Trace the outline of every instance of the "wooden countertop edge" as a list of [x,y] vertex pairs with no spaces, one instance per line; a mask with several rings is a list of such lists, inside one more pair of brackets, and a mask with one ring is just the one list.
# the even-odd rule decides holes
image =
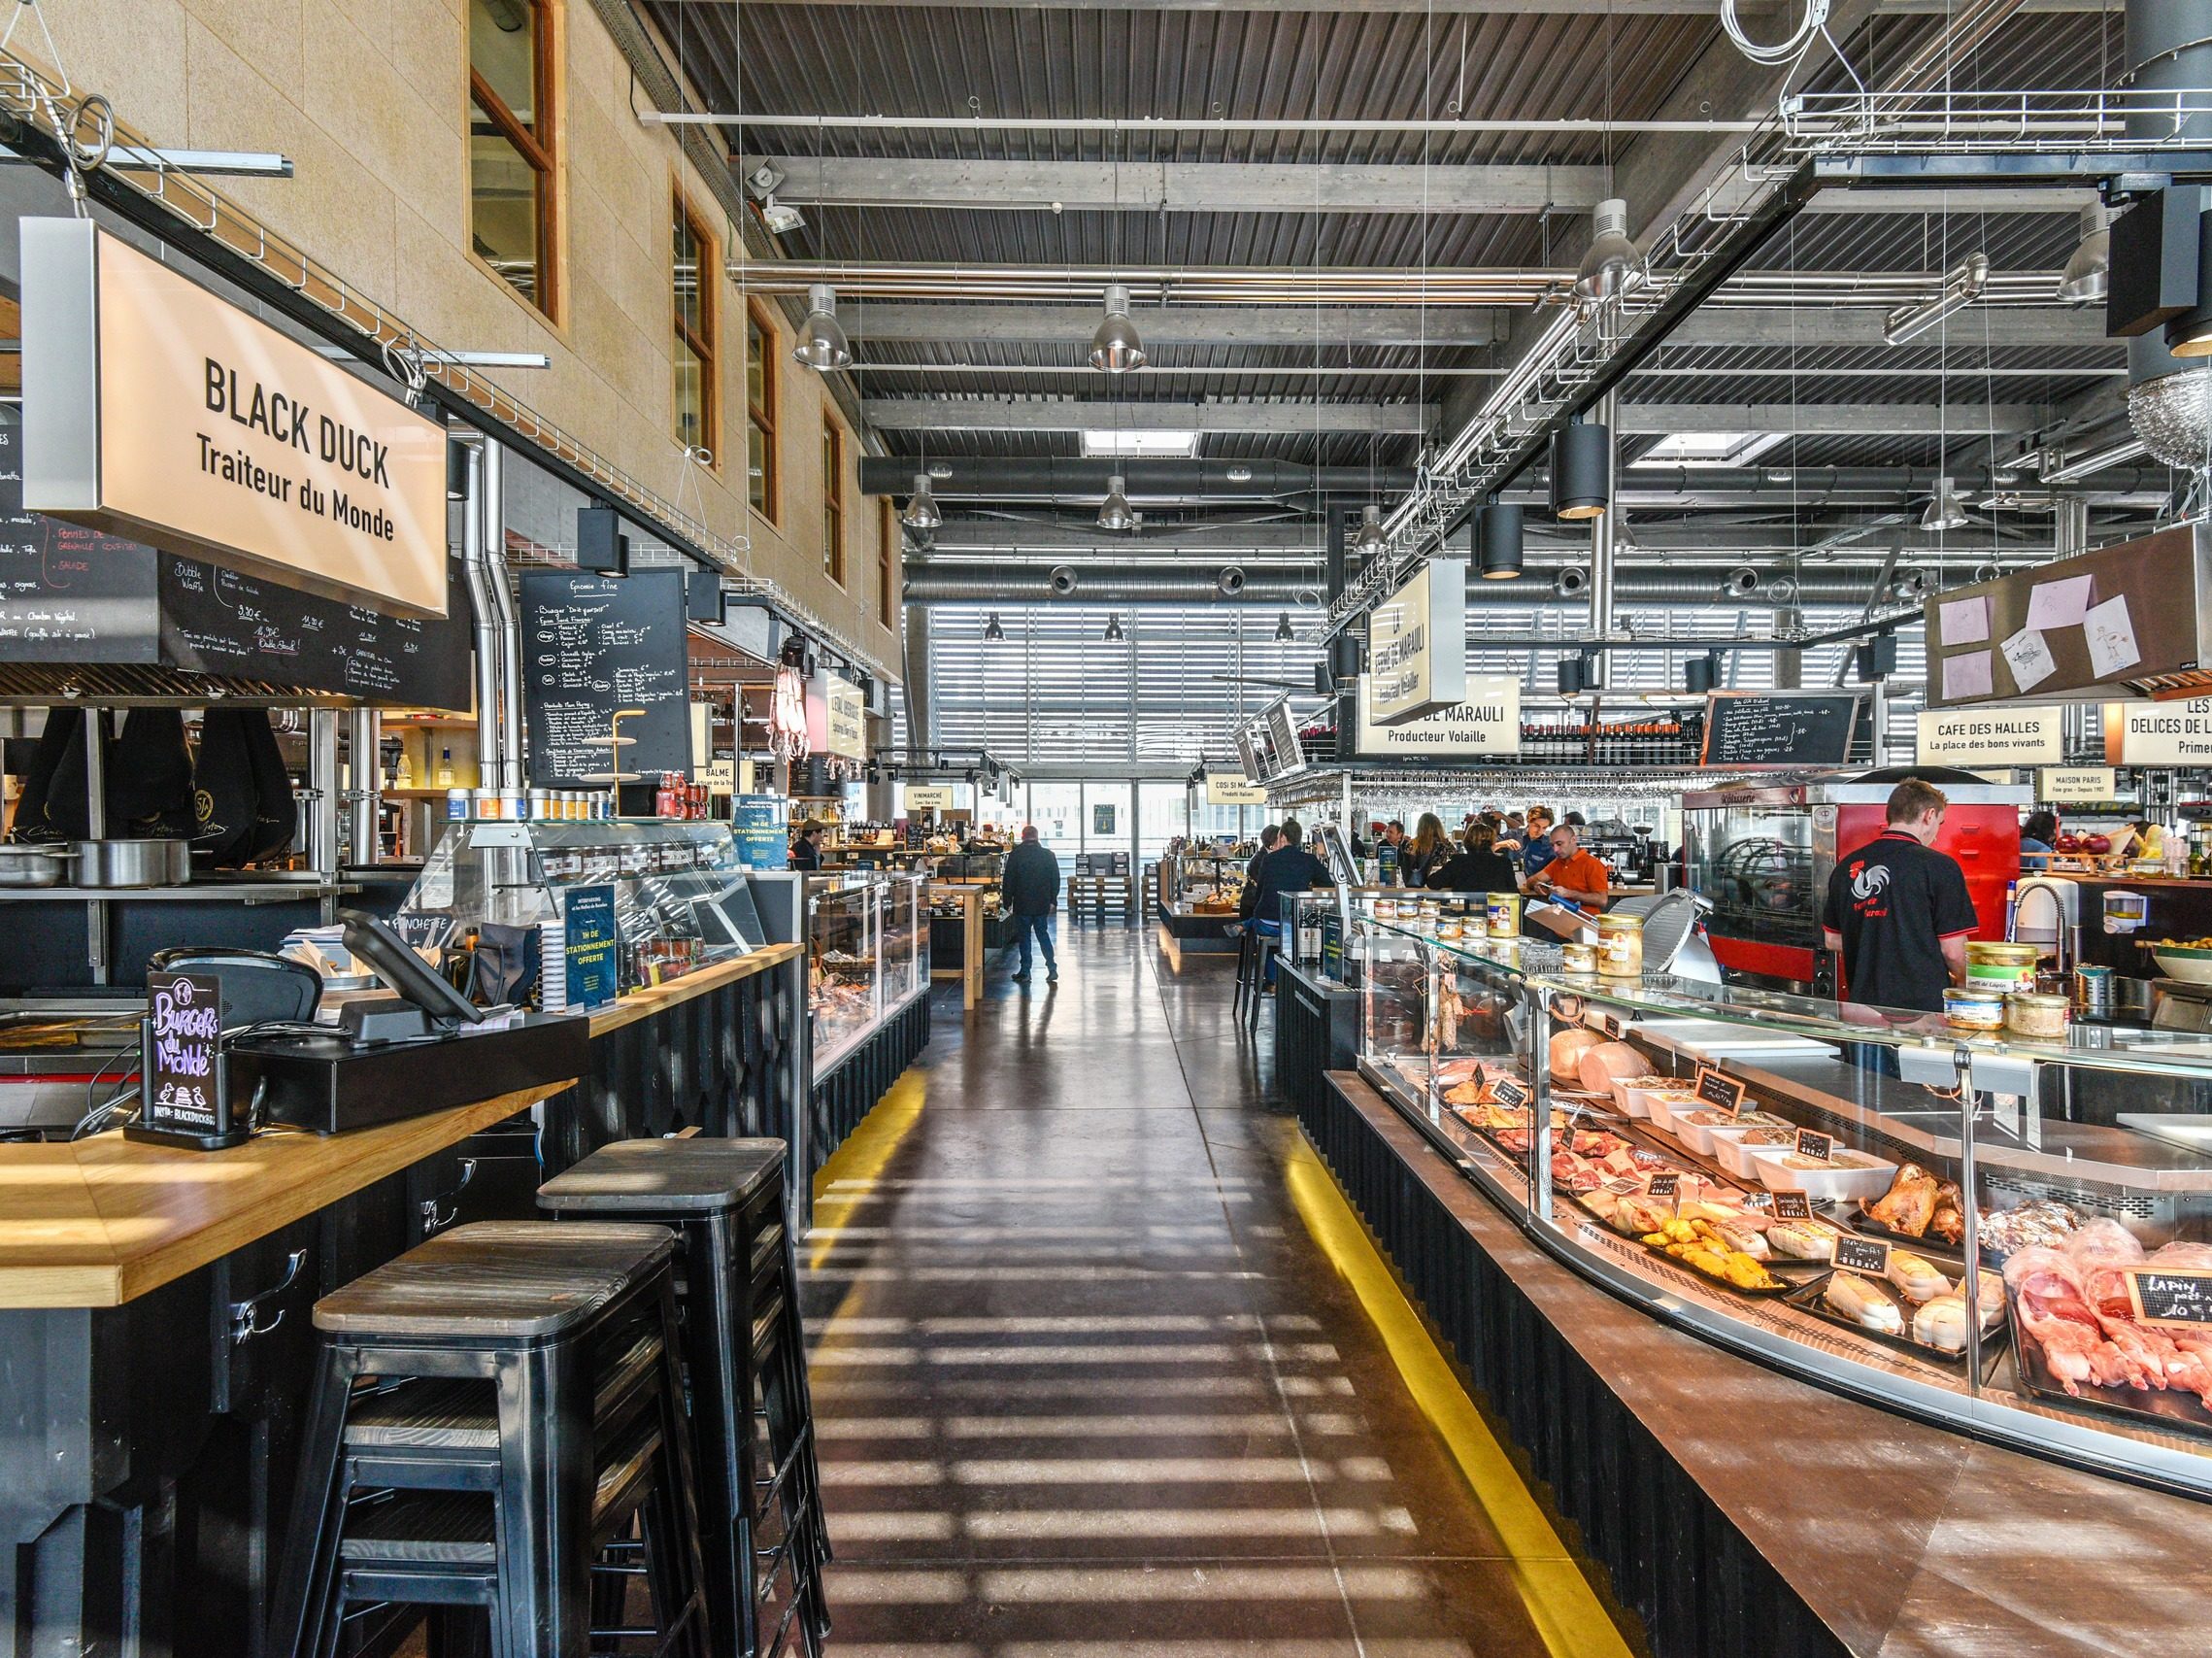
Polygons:
[[590,1034],[595,1037],[617,1031],[672,1007],[711,993],[729,984],[771,969],[795,958],[801,952],[797,944],[777,944],[697,970],[658,987],[634,993],[613,1005],[590,1015]]
[[[84,1240],[71,1255],[55,1250],[45,1260],[13,1260],[14,1251],[0,1246],[0,1309],[115,1306],[130,1302],[573,1086],[573,1079],[510,1093],[472,1104],[330,1136],[289,1132],[269,1133],[225,1151],[202,1152],[129,1141],[116,1131],[68,1145],[0,1148],[0,1194],[6,1194],[13,1170],[35,1195],[20,1206],[0,1198],[0,1216],[29,1213],[34,1225],[82,1233]],[[209,1197],[204,1188],[229,1186]]]
[[[1994,1614],[2004,1603],[1994,1587],[1973,1587],[1966,1579],[1985,1571],[1994,1584],[2020,1551],[2004,1529],[2028,1514],[2084,1515],[2150,1543],[2149,1522],[2196,1558],[2212,1513],[2203,1506],[1995,1446],[1833,1393],[1707,1343],[1621,1303],[1545,1252],[1462,1177],[1357,1072],[1330,1071],[1327,1076],[1544,1317],[1838,1638],[1854,1652],[1943,1650],[1929,1615],[1971,1624],[1975,1602]],[[1823,1479],[1776,1479],[1743,1463],[1741,1435],[1719,1430],[1715,1400],[1725,1400],[1733,1419],[1800,1426],[1817,1434],[1810,1464],[1841,1440],[1852,1445],[1846,1466],[1829,1465]],[[1837,1542],[1860,1505],[1880,1515],[1894,1542],[1872,1560]]]

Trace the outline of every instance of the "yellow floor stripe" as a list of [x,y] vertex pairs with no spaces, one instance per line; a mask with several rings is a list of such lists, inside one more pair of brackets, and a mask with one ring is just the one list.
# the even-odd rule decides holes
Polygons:
[[[871,1189],[920,1117],[926,1099],[925,1073],[913,1066],[904,1071],[814,1177],[812,1231],[814,1241],[808,1269],[820,1269],[836,1243],[835,1235],[850,1219],[855,1206],[872,1197]],[[849,1190],[836,1197],[824,1196],[840,1184]]]
[[1292,1201],[1312,1236],[1359,1301],[1417,1403],[1443,1439],[1510,1556],[1515,1583],[1532,1623],[1553,1658],[1631,1658],[1629,1647],[1508,1456],[1473,1404],[1325,1167],[1301,1136],[1292,1145],[1286,1173]]

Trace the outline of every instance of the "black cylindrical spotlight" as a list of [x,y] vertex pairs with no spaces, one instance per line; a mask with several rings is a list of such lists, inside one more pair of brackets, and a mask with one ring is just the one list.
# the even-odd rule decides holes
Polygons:
[[1512,579],[1522,574],[1524,556],[1523,506],[1492,501],[1485,504],[1477,513],[1476,529],[1480,576],[1487,580]]
[[464,501],[468,495],[469,458],[468,446],[449,438],[446,448],[447,491],[449,501]]
[[1332,694],[1335,688],[1335,683],[1328,664],[1325,660],[1316,660],[1313,670],[1313,681],[1314,694],[1318,696],[1326,696]]
[[1897,638],[1892,633],[1882,633],[1861,643],[1854,653],[1858,677],[1863,683],[1870,683],[1897,671],[1898,661]]
[[1558,664],[1558,691],[1560,695],[1576,695],[1584,689],[1585,662],[1583,658],[1578,654],[1562,658]]
[[1550,453],[1550,486],[1554,515],[1563,520],[1586,520],[1601,516],[1606,509],[1610,485],[1611,432],[1605,425],[1587,422],[1570,424],[1554,433]]
[[1338,634],[1329,642],[1328,666],[1332,678],[1339,683],[1348,683],[1357,678],[1360,671],[1361,656],[1359,639],[1348,632]]
[[1689,659],[1685,664],[1685,690],[1690,694],[1707,694],[1714,689],[1719,677],[1720,660],[1718,653],[1709,653]]
[[687,617],[688,621],[721,626],[725,620],[723,597],[720,573],[712,569],[688,572],[686,586]]

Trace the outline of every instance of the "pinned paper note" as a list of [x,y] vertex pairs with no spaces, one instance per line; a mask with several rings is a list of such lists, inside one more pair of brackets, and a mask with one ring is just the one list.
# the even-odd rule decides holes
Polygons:
[[2124,593],[2095,606],[2087,612],[2084,620],[2085,633],[2093,672],[2098,679],[2109,678],[2140,660],[2140,654]]
[[2032,631],[2082,625],[2093,600],[2093,576],[2087,574],[2035,585],[2031,592],[2027,626]]
[[1939,606],[1939,633],[1941,646],[1952,646],[1982,642],[1989,639],[1990,601],[1986,593],[1963,598],[1944,601]]
[[1942,662],[1943,696],[1947,702],[1993,694],[1992,652],[1981,650],[1944,659]]
[[2028,627],[2002,641],[2000,648],[2010,668],[2016,687],[2025,693],[2057,672],[2056,661],[2042,633]]

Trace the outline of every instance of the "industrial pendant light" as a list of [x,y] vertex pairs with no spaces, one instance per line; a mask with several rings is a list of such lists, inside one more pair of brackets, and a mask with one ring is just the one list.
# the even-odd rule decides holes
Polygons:
[[2083,210],[2079,241],[2062,273],[2057,292],[2061,302],[2077,305],[2105,300],[2108,292],[2110,270],[2110,235],[2106,209],[2099,203],[2093,203]]
[[1625,198],[1607,198],[1596,205],[1592,214],[1593,237],[1578,267],[1572,288],[1578,298],[1591,302],[1602,302],[1633,289],[1641,284],[1645,274],[1641,255],[1626,234],[1627,213]]
[[817,283],[808,288],[808,310],[793,351],[794,359],[821,373],[850,367],[852,355],[847,337],[835,318],[836,297],[832,286]]
[[990,612],[988,617],[983,636],[986,641],[1003,641],[1005,634],[998,613]]
[[1485,580],[1502,580],[1515,578],[1523,572],[1524,553],[1523,508],[1518,505],[1493,501],[1487,501],[1479,511],[1476,522],[1479,572]]
[[900,516],[901,523],[908,528],[923,532],[938,528],[943,523],[942,513],[934,499],[927,473],[916,474],[914,491],[909,502]]
[[1388,539],[1381,525],[1379,506],[1370,504],[1363,508],[1361,524],[1354,540],[1353,550],[1362,560],[1369,560],[1382,555],[1388,549]]
[[1605,512],[1610,490],[1611,432],[1606,425],[1582,421],[1561,428],[1553,435],[1550,457],[1550,486],[1554,515],[1561,520],[1578,521],[1601,517]]
[[1704,694],[1713,691],[1720,680],[1722,664],[1721,653],[1716,650],[1688,660],[1685,664],[1685,690],[1690,694]]
[[1285,611],[1280,613],[1273,637],[1276,642],[1293,642],[1294,633],[1289,614]]
[[1118,616],[1109,614],[1103,637],[1106,642],[1120,642],[1124,640],[1125,636]]
[[1125,494],[1125,479],[1117,473],[1109,478],[1109,491],[1100,509],[1098,520],[1100,527],[1114,531],[1129,530],[1135,526],[1136,520]]
[[1947,531],[1963,527],[1971,522],[1951,477],[1938,477],[1932,496],[1921,522],[1921,527],[1927,531]]
[[1129,315],[1130,297],[1128,288],[1113,284],[1105,289],[1105,315],[1093,336],[1088,360],[1094,369],[1111,374],[1124,373],[1146,366],[1147,356],[1139,332]]

